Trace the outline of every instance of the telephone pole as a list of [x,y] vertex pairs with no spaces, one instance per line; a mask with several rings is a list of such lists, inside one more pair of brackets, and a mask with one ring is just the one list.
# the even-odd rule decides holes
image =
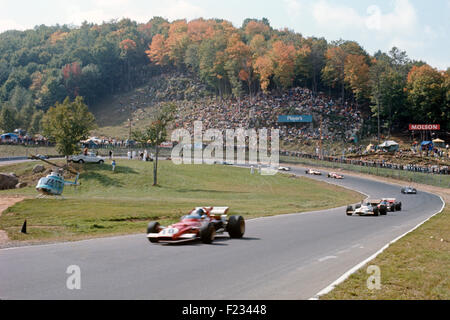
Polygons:
[[128,119],[129,125],[129,130],[128,145],[128,149],[131,150],[131,132],[132,128],[131,130],[132,127],[131,118]]
[[320,119],[320,129],[319,127],[320,135],[320,150],[319,159],[321,159],[323,155],[322,144],[323,135],[322,134],[322,125],[323,117],[321,114]]

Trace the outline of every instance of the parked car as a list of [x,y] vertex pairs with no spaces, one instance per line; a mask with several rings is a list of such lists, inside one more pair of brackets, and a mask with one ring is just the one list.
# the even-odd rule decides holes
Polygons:
[[70,157],[69,160],[70,161],[77,163],[95,163],[102,164],[105,162],[105,158],[98,156],[95,154],[91,152],[89,153],[86,154],[88,155],[83,154]]

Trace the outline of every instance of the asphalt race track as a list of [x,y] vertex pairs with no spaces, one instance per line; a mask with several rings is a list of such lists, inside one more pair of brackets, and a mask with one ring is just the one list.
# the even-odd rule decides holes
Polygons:
[[[370,256],[392,240],[406,232],[441,209],[443,203],[439,197],[419,190],[417,195],[401,195],[399,186],[353,177],[331,181],[375,197],[395,197],[402,201],[402,212],[390,212],[385,216],[372,217],[346,216],[344,207],[324,211],[256,219],[247,221],[245,239],[231,240],[226,237],[216,240],[213,245],[204,245],[200,243],[171,246],[150,244],[144,234],[28,247],[20,247],[0,250],[0,299],[225,299],[308,299],[333,282],[349,269]],[[67,268],[71,265],[78,265],[81,269],[81,290],[70,290],[66,288]],[[305,177],[304,170],[294,169],[295,173]],[[327,181],[326,172],[325,176],[312,178]]]

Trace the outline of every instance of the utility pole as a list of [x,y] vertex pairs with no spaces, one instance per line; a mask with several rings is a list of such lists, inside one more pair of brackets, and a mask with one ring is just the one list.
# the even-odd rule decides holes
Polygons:
[[323,155],[322,144],[323,135],[322,134],[322,124],[323,118],[321,114],[320,119],[320,129],[319,127],[320,135],[320,150],[319,159],[321,159]]
[[381,143],[380,138],[380,83],[379,78],[377,84],[378,84],[377,100],[377,112],[378,130],[378,145],[382,144]]
[[131,142],[130,144],[131,138],[131,129],[132,127],[131,118],[128,119],[129,125],[129,130],[128,145],[128,149],[131,150]]

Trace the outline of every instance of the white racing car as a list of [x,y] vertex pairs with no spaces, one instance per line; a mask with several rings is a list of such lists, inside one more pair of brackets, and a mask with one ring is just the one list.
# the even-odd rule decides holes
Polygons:
[[305,174],[314,175],[321,175],[323,174],[319,171],[312,169],[307,169],[306,171],[305,169]]
[[404,194],[417,194],[417,190],[414,188],[410,186],[406,186],[401,189],[401,193]]
[[354,209],[352,206],[348,206],[346,210],[346,212],[347,216],[358,215],[362,216],[363,215],[370,215],[379,216],[380,214],[380,210],[379,205],[381,202],[381,200],[367,200],[362,203],[363,204],[357,204]]

